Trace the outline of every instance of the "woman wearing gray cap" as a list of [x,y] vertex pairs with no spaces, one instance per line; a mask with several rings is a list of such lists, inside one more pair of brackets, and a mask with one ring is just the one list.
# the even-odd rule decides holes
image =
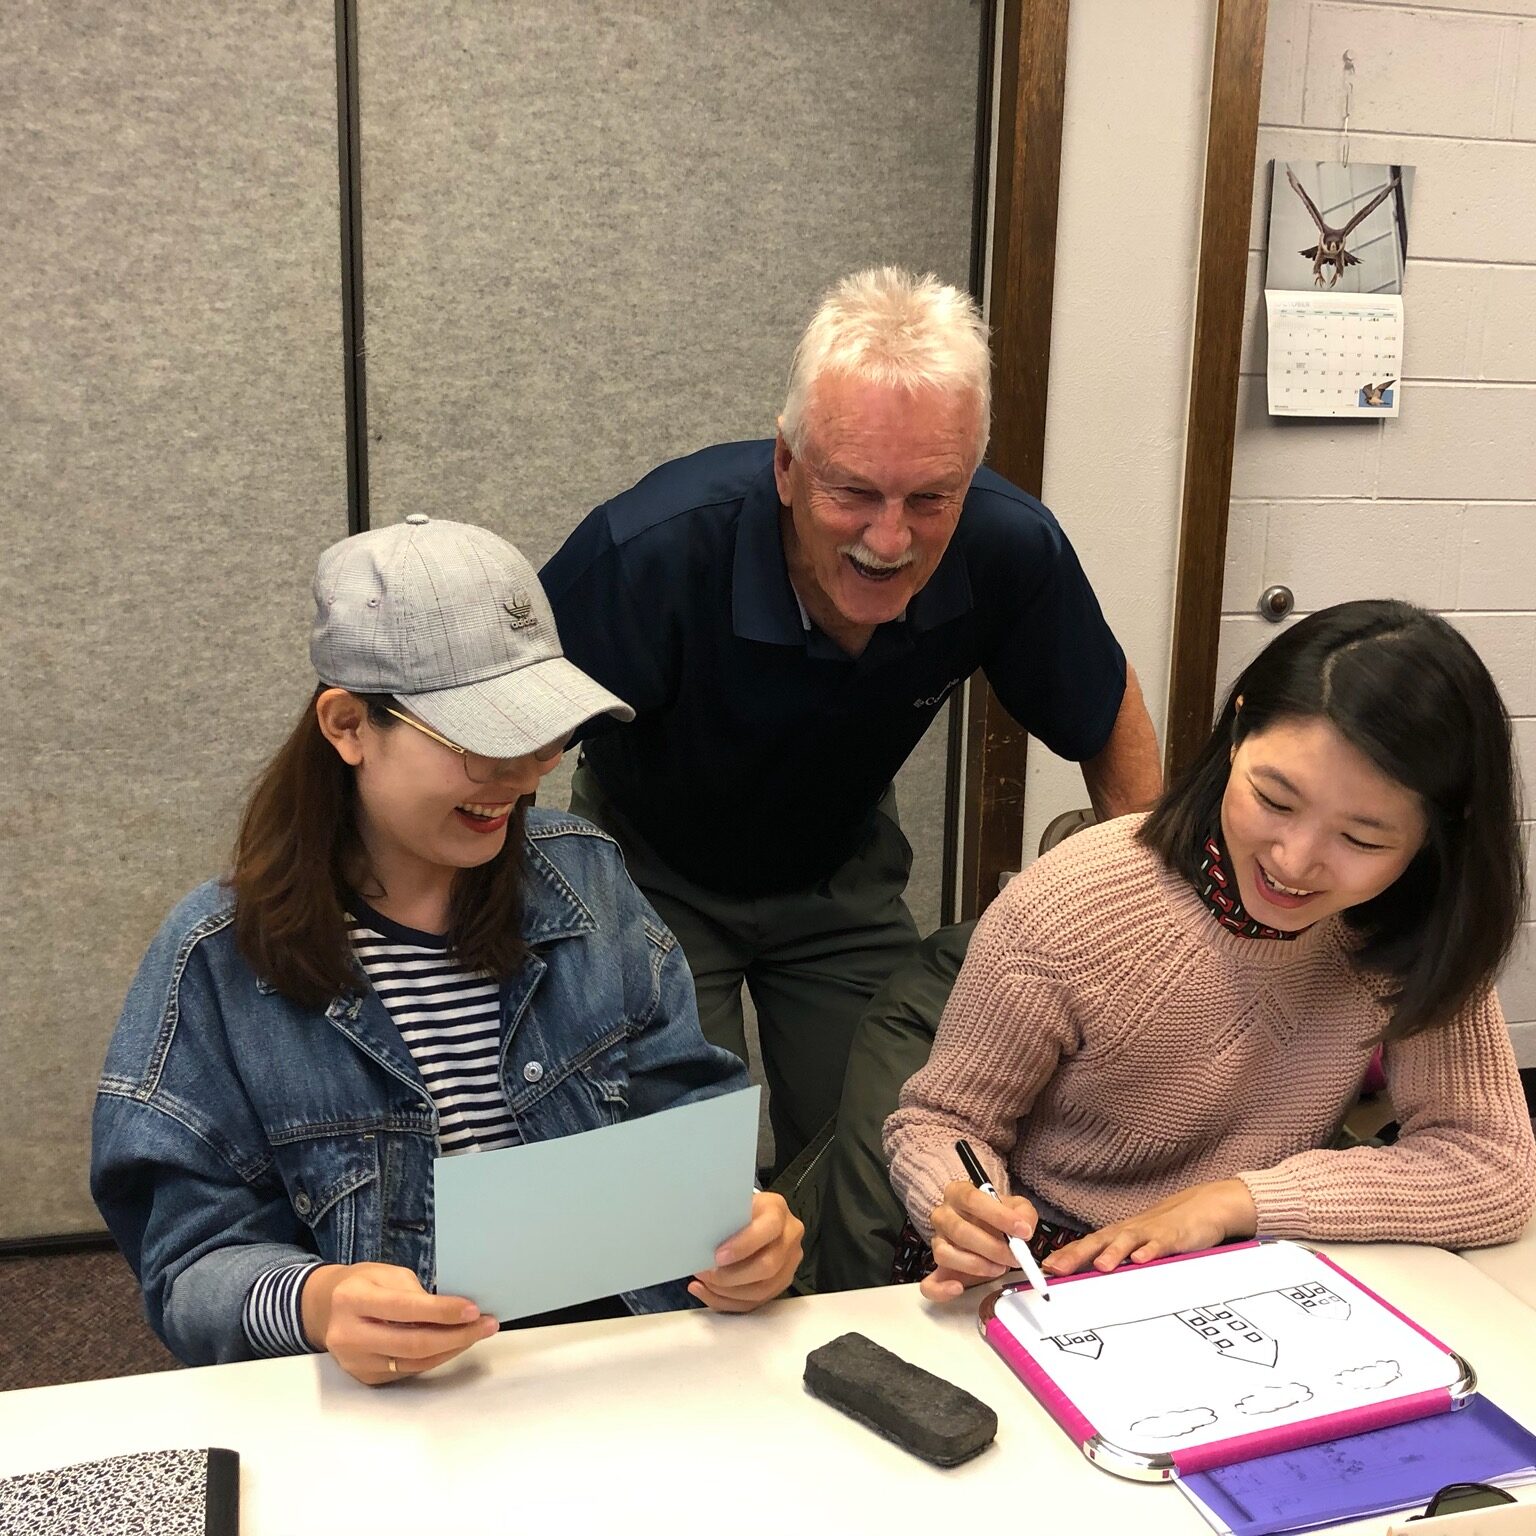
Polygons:
[[[370,1384],[430,1370],[498,1329],[469,1299],[434,1294],[433,1157],[555,1138],[746,1086],[740,1062],[703,1041],[684,954],[626,875],[616,844],[573,816],[520,808],[579,724],[603,712],[630,719],[629,708],[564,659],[546,595],[523,555],[485,530],[416,515],[327,549],[317,570],[311,656],[321,683],[294,730],[260,776],[244,812],[229,880],[202,885],[172,912],[140,966],[109,1048],[95,1111],[91,1188],[105,1219],[140,1280],[151,1325],[186,1364],[327,1349],[348,1373]],[[782,1291],[799,1263],[801,1227],[777,1195],[755,1194],[750,1224],[720,1247],[715,1270],[612,1299],[608,1311],[654,1312],[698,1301],[718,1311],[747,1311]]]

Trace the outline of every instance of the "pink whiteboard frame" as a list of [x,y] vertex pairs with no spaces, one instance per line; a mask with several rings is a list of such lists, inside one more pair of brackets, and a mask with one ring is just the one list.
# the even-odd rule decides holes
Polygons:
[[[993,1311],[998,1297],[1029,1288],[1027,1282],[1005,1287],[984,1300],[978,1322],[983,1336],[1089,1459],[1124,1476],[1157,1481],[1394,1425],[1454,1409],[1475,1387],[1475,1376],[1458,1354],[1327,1256],[1308,1249],[1320,1261],[1444,1353],[1459,1367],[1460,1379],[1455,1387],[1430,1390],[1285,1426],[1216,1440],[1157,1455],[1125,1451],[1104,1437],[1037,1360],[1014,1337]],[[1139,1269],[1258,1246],[1264,1239],[1150,1261]],[[1051,1288],[1106,1277],[1090,1271],[1051,1281]]]

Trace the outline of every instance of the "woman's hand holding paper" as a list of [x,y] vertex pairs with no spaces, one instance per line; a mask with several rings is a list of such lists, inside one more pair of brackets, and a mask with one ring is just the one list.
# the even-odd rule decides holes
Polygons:
[[327,1350],[346,1372],[367,1385],[379,1385],[434,1369],[498,1330],[498,1321],[464,1298],[427,1293],[413,1271],[398,1265],[365,1262],[348,1265],[321,1265],[308,1276],[300,1301],[305,1332],[314,1347]]
[[717,1312],[748,1312],[777,1296],[787,1287],[801,1261],[804,1224],[790,1212],[782,1196],[760,1191],[754,1194],[750,1222],[716,1249],[716,1268],[698,1273],[688,1288],[690,1294]]
[[952,1300],[965,1289],[997,1278],[1016,1267],[1005,1240],[1008,1234],[1028,1239],[1037,1225],[1037,1212],[1028,1199],[1017,1194],[996,1198],[963,1179],[950,1182],[945,1188],[943,1202],[933,1210],[933,1251],[938,1267],[921,1282],[921,1294],[933,1301]]
[[1134,1217],[1103,1228],[1057,1250],[1042,1265],[1048,1275],[1069,1275],[1089,1265],[1106,1273],[1128,1259],[1134,1263],[1210,1248],[1230,1239],[1252,1237],[1257,1227],[1257,1213],[1249,1190],[1243,1180],[1235,1178],[1194,1185]]

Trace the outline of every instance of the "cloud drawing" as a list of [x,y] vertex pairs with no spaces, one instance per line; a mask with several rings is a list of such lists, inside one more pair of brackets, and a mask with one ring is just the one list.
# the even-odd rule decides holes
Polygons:
[[1249,1415],[1263,1415],[1278,1412],[1305,1402],[1313,1397],[1312,1390],[1301,1383],[1292,1382],[1264,1387],[1240,1399],[1235,1405],[1238,1410]]
[[1180,1438],[1215,1422],[1218,1416],[1213,1409],[1203,1407],[1171,1410],[1132,1422],[1131,1428],[1134,1432],[1154,1438]]
[[1394,1360],[1382,1360],[1339,1372],[1334,1379],[1341,1386],[1363,1391],[1385,1386],[1399,1379],[1401,1375],[1400,1363]]

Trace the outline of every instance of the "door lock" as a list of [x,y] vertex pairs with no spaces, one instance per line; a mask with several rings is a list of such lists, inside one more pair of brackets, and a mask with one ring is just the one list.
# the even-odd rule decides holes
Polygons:
[[1259,599],[1258,610],[1261,615],[1271,622],[1280,624],[1295,608],[1295,600],[1292,591],[1284,585],[1275,585],[1266,589]]

